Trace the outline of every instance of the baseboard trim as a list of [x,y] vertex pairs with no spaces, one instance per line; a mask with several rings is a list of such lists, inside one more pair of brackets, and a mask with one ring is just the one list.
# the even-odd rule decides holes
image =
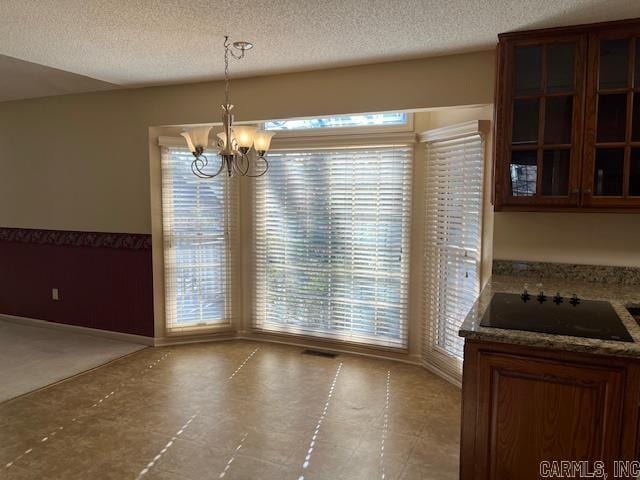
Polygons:
[[156,347],[160,347],[176,345],[194,344],[201,343],[236,340],[237,338],[235,331],[223,331],[219,332],[206,334],[184,335],[180,335],[161,337],[155,337],[153,345]]
[[71,332],[81,334],[106,338],[149,346],[154,346],[155,342],[153,337],[149,337],[138,335],[79,326],[60,323],[6,314],[0,314],[0,319],[13,323],[51,329]]
[[457,378],[445,372],[432,363],[425,361],[421,361],[419,364],[429,371],[439,377],[451,384],[460,388],[462,387],[462,383],[460,378]]
[[420,358],[414,355],[404,354],[399,354],[391,352],[386,352],[382,350],[378,353],[360,351],[347,349],[337,343],[315,342],[311,340],[295,340],[287,338],[277,337],[273,337],[266,333],[257,333],[249,331],[240,331],[234,339],[278,344],[294,346],[304,348],[311,348],[318,350],[329,352],[334,352],[379,359],[396,361],[402,363],[421,366]]

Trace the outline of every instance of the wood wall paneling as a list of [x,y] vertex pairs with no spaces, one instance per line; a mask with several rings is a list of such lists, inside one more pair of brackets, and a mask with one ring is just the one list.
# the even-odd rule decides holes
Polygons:
[[[151,235],[143,235],[0,228],[0,313],[105,330],[154,337],[154,328],[152,280]],[[60,299],[56,301],[52,299],[52,288],[58,288]]]

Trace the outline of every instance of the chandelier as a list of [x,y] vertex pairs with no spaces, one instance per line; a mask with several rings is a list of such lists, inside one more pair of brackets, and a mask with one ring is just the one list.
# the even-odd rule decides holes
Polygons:
[[237,126],[233,125],[234,116],[231,112],[234,106],[230,103],[229,84],[229,55],[238,60],[245,58],[245,52],[254,47],[251,43],[243,41],[230,43],[229,37],[225,35],[224,46],[224,68],[225,102],[222,106],[223,132],[218,134],[215,143],[217,147],[220,164],[215,173],[205,171],[209,164],[209,158],[204,154],[209,144],[209,134],[212,128],[211,126],[194,127],[181,133],[194,157],[191,167],[194,174],[201,178],[214,178],[226,169],[228,176],[236,176],[259,177],[265,174],[269,166],[265,156],[269,148],[271,139],[275,133],[259,130],[254,126]]

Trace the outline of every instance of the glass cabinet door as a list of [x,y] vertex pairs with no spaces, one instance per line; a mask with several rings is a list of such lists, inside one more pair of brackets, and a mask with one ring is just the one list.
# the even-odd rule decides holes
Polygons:
[[575,125],[582,121],[582,107],[585,81],[583,72],[586,55],[586,35],[565,36],[554,39],[529,40],[523,43],[515,43],[508,46],[506,56],[506,68],[509,79],[506,84],[505,105],[510,111],[510,119],[505,124],[505,139],[501,174],[504,182],[502,200],[508,205],[546,205],[577,206],[579,201],[582,125]]
[[587,101],[588,106],[585,169],[582,180],[585,206],[597,206],[624,207],[640,205],[640,29],[626,27],[617,31],[591,35],[589,47],[589,83]]

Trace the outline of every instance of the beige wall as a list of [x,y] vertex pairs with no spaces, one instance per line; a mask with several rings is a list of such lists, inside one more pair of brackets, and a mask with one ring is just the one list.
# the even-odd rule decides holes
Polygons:
[[[221,82],[103,92],[0,103],[0,226],[149,233],[151,228],[148,152],[148,128],[154,126],[212,122],[219,118],[219,103],[223,95]],[[237,119],[257,120],[326,114],[377,111],[490,103],[493,95],[494,51],[487,51],[425,59],[237,80],[232,82],[232,97],[237,106]]]
[[435,109],[429,112],[429,128],[435,129],[436,128],[444,127],[466,122],[472,120],[493,120],[493,104],[489,105],[482,105],[470,107],[464,107],[441,109]]
[[498,213],[494,217],[494,258],[502,259],[587,264],[629,266],[640,267],[640,215],[636,214],[536,213]]
[[[223,92],[220,82],[104,92],[0,103],[0,226],[149,233],[151,229],[149,166],[149,126],[211,122],[219,117],[218,104]],[[233,81],[232,92],[238,119],[257,120],[326,114],[486,104],[493,101],[494,51],[417,60],[238,80]],[[494,257],[502,259],[548,260],[584,263],[609,263],[640,266],[638,247],[640,220],[639,215],[531,214],[496,213]],[[431,113],[429,129],[466,120],[474,109]]]

